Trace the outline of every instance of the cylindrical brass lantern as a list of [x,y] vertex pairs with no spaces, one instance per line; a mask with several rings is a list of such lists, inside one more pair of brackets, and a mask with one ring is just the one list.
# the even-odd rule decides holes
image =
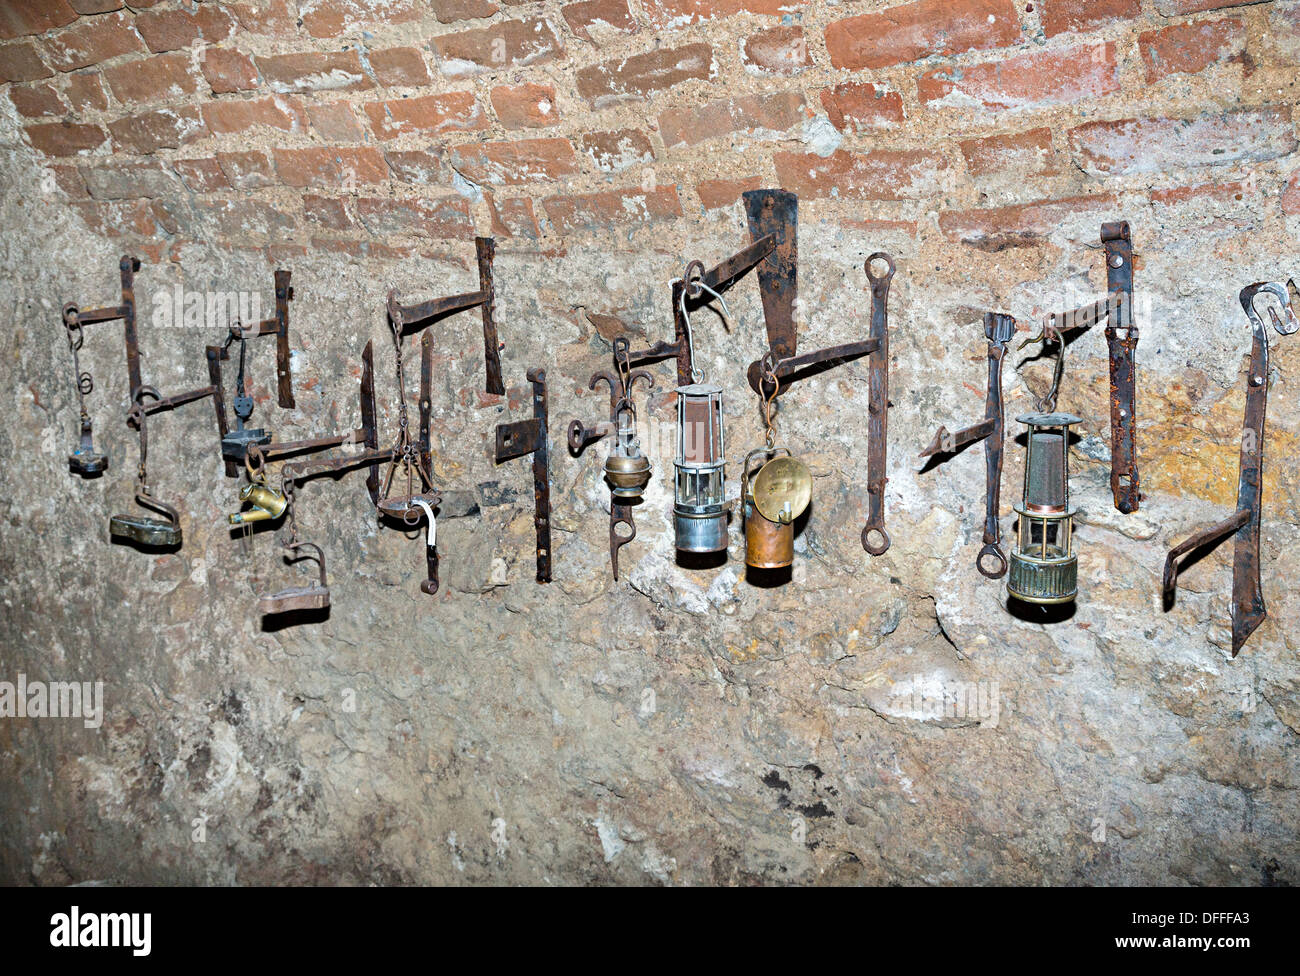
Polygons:
[[727,550],[728,544],[725,498],[725,452],[722,411],[722,387],[699,382],[677,388],[678,426],[677,450],[675,460],[675,524],[677,549],[693,553],[710,553]]
[[636,412],[629,399],[623,398],[616,413],[615,438],[604,467],[605,476],[611,488],[612,495],[620,500],[635,499],[640,497],[651,476],[650,462],[641,452],[636,426]]
[[1011,553],[1007,589],[1011,597],[1033,604],[1061,604],[1073,601],[1077,593],[1077,558],[1072,547],[1072,520],[1078,509],[1069,505],[1068,452],[1069,427],[1082,421],[1079,417],[1063,413],[1040,413],[1021,416],[1016,419],[1029,428],[1022,503],[1012,506],[1020,518],[1016,550]]

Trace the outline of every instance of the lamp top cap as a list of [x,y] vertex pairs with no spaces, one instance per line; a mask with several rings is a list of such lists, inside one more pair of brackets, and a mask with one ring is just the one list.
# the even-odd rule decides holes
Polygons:
[[710,383],[693,383],[688,385],[677,387],[675,392],[680,395],[698,397],[719,394],[723,392],[723,388],[719,385]]
[[1016,418],[1019,423],[1034,427],[1068,427],[1075,424],[1082,423],[1082,418],[1071,414],[1060,412],[1034,413],[1021,415]]

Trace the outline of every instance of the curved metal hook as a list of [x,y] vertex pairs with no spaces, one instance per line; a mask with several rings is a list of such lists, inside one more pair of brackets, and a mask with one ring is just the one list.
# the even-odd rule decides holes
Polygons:
[[1239,297],[1243,308],[1257,333],[1264,337],[1266,333],[1265,325],[1257,307],[1257,299],[1262,294],[1269,294],[1276,297],[1284,310],[1285,317],[1279,317],[1276,310],[1270,306],[1269,313],[1273,326],[1279,335],[1290,335],[1300,330],[1300,322],[1297,318],[1292,307],[1287,286],[1277,282],[1258,282],[1243,288]]

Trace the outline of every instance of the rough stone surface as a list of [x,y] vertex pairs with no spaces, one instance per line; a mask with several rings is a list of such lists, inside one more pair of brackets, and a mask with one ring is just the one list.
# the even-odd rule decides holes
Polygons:
[[[0,680],[104,681],[104,723],[0,717],[0,881],[23,883],[1024,883],[1300,883],[1300,461],[1300,337],[1274,337],[1261,550],[1268,618],[1235,661],[1229,655],[1230,547],[1190,565],[1167,613],[1158,594],[1165,549],[1233,509],[1249,331],[1236,297],[1243,284],[1300,274],[1295,62],[1300,3],[942,0],[792,6],[767,0],[662,0],[622,3],[393,2],[372,18],[359,0],[231,4],[234,19],[163,0],[143,25],[133,11],[0,18],[8,97],[0,98],[7,327],[0,336],[4,543],[0,550]],[[671,338],[670,284],[691,257],[712,264],[748,243],[739,193],[784,182],[801,196],[799,344],[803,351],[860,339],[867,329],[866,255],[893,252],[888,554],[865,555],[867,367],[856,362],[798,384],[782,401],[778,433],[815,473],[814,506],[786,587],[746,583],[739,526],[725,567],[701,571],[676,564],[671,533],[672,368],[662,364],[640,414],[654,473],[617,583],[609,575],[603,444],[576,460],[563,447],[569,419],[603,420],[608,400],[586,384],[622,333],[639,345]],[[383,441],[397,431],[396,380],[383,296],[395,287],[407,302],[477,288],[472,233],[497,235],[496,287],[507,397],[484,394],[480,316],[459,313],[434,325],[434,476],[475,514],[439,520],[443,589],[423,596],[423,534],[378,526],[359,475],[315,480],[298,492],[298,533],[327,549],[333,604],[325,621],[264,630],[255,596],[305,580],[307,569],[283,564],[272,532],[230,535],[238,482],[222,473],[210,407],[202,401],[151,418],[149,472],[156,494],[180,508],[186,543],[178,554],[149,555],[108,543],[108,517],[130,509],[138,445],[124,423],[127,394],[120,325],[88,326],[81,361],[97,382],[87,401],[110,472],[90,482],[67,473],[78,413],[60,306],[115,304],[119,256],[137,255],[144,378],[167,394],[208,383],[202,348],[225,337],[220,321],[164,320],[179,293],[252,292],[270,316],[274,267],[292,268],[295,410],[276,407],[273,340],[249,348],[255,422],[290,440],[355,426],[361,349],[373,339]],[[941,422],[952,429],[983,416],[984,310],[1006,310],[1025,322],[1102,294],[1101,220],[1130,220],[1139,257],[1139,456],[1146,499],[1133,517],[1111,508],[1106,352],[1100,329],[1072,343],[1060,406],[1085,418],[1073,457],[1081,590],[1074,612],[1054,621],[1008,615],[1003,587],[974,573],[983,517],[983,454],[979,446],[929,471],[915,458]],[[726,389],[730,492],[762,425],[742,371],[764,348],[758,288],[751,278],[728,293],[732,330],[701,314],[695,331],[699,366]],[[528,460],[492,464],[493,426],[530,415],[526,370],[540,365],[550,378],[555,582],[535,584]],[[508,129],[494,91],[554,91],[554,125]],[[801,34],[798,74],[749,71],[748,39]],[[1051,371],[1021,351],[1006,367],[1007,414],[1029,410]],[[68,108],[33,121],[16,111],[14,85],[49,85]],[[185,87],[134,92],[131,65],[185,64]],[[1002,499],[1007,534],[1023,458],[1011,442]],[[1215,42],[1191,52],[1166,46],[1170,29]]]

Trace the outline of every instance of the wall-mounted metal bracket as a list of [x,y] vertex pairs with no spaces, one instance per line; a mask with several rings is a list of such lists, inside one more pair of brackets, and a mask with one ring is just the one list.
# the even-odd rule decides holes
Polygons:
[[[373,341],[365,346],[362,356],[362,375],[359,383],[361,426],[345,433],[295,441],[272,442],[266,445],[250,444],[246,450],[247,463],[255,470],[260,469],[265,462],[297,455],[315,453],[344,445],[362,445],[367,449],[364,453],[352,454],[293,466],[299,477],[306,476],[309,467],[313,473],[341,470],[367,462],[369,469],[366,484],[373,504],[378,501],[379,485],[379,464],[391,459],[391,452],[378,452],[377,413],[374,386]],[[284,474],[287,478],[291,468],[287,465]]]
[[1234,536],[1232,619],[1232,656],[1236,656],[1246,641],[1265,618],[1266,610],[1260,580],[1260,540],[1263,452],[1269,373],[1269,359],[1267,329],[1257,306],[1257,299],[1263,294],[1273,295],[1283,307],[1285,317],[1279,317],[1275,308],[1269,307],[1270,320],[1279,335],[1290,335],[1300,329],[1286,286],[1274,282],[1253,284],[1240,291],[1240,301],[1252,326],[1253,341],[1248,377],[1241,449],[1237,509],[1232,516],[1191,536],[1168,551],[1163,574],[1163,596],[1166,611],[1173,605],[1181,557],[1195,551],[1212,549],[1229,536]]
[[285,269],[277,269],[274,274],[275,302],[276,312],[274,317],[248,326],[241,325],[230,332],[237,339],[245,339],[274,334],[277,338],[277,385],[279,406],[288,409],[296,407],[292,387],[291,354],[289,343],[289,303],[294,297],[294,289],[290,286],[291,272]]
[[1109,349],[1112,446],[1111,467],[1111,485],[1116,509],[1126,514],[1138,511],[1140,501],[1139,480],[1135,449],[1135,353],[1139,335],[1133,312],[1133,255],[1129,223],[1125,221],[1102,224],[1101,238],[1106,254],[1108,293],[1111,297],[1105,334]]
[[532,453],[532,471],[535,506],[536,554],[536,580],[547,584],[552,578],[548,433],[548,410],[546,376],[544,369],[536,368],[528,370],[527,377],[533,388],[533,419],[496,425],[495,460],[497,464]]
[[657,362],[674,357],[677,367],[677,386],[683,386],[691,384],[690,343],[688,322],[682,308],[683,291],[687,291],[686,298],[687,310],[701,306],[723,294],[741,280],[746,273],[772,254],[777,244],[777,237],[768,234],[759,237],[749,246],[728,258],[692,281],[689,292],[686,282],[680,279],[672,284],[672,304],[674,319],[675,338],[672,343],[658,342],[648,348],[627,353],[628,364],[633,367]]
[[[1004,409],[1002,389],[1002,371],[1008,344],[1016,329],[1015,319],[1008,315],[989,312],[984,316],[984,329],[987,340],[988,377],[984,420],[951,433],[941,424],[930,445],[921,453],[920,457],[951,456],[966,446],[984,440],[986,456],[986,513],[982,547],[976,559],[976,569],[988,579],[1000,579],[1008,570],[1007,558],[1001,546],[1000,523],[1000,491],[1005,439]],[[987,560],[996,560],[989,566]]]
[[134,274],[140,270],[141,264],[138,259],[124,255],[120,260],[121,300],[120,305],[82,311],[74,304],[70,303],[64,306],[62,315],[65,327],[71,332],[89,324],[121,320],[123,324],[129,384],[129,396],[134,402],[136,393],[142,384],[136,317],[136,308],[134,292]]
[[[390,290],[387,300],[389,318],[404,332],[413,333],[448,315],[477,307],[482,311],[486,379],[485,388],[489,394],[504,395],[505,391],[501,374],[500,352],[503,347],[499,341],[495,315],[495,295],[493,269],[495,243],[492,238],[475,238],[480,285],[479,291],[430,300],[410,305],[401,305],[396,290]],[[423,345],[423,353],[426,359],[431,355],[431,346],[426,341]]]

